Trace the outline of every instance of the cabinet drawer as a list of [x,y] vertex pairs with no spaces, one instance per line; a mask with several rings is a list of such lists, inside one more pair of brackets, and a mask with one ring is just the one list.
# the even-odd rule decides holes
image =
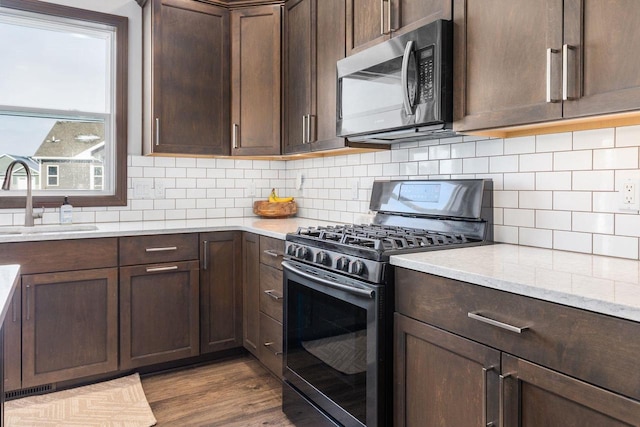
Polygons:
[[271,318],[263,313],[260,313],[260,343],[258,351],[260,361],[270,370],[279,377],[282,377],[282,358],[283,344],[282,336],[283,332],[281,323]]
[[0,264],[21,264],[21,274],[30,274],[114,267],[117,266],[117,238],[105,238],[103,239],[83,239],[27,242],[7,243],[0,245]]
[[265,264],[278,269],[281,270],[282,268],[281,264],[284,252],[284,242],[283,240],[262,236],[260,236],[260,263]]
[[198,236],[195,232],[191,234],[179,234],[123,237],[119,239],[119,245],[120,253],[119,255],[120,265],[135,265],[199,259]]
[[[640,399],[640,371],[636,366],[637,356],[640,352],[640,324],[633,322],[506,292],[409,270],[396,268],[396,311],[408,316],[520,357],[636,399]],[[521,333],[507,330],[502,327],[486,323],[486,318],[521,328]],[[476,319],[469,317],[469,313],[482,317]]]
[[261,264],[260,267],[260,311],[280,322],[282,322],[283,316],[283,272],[267,265]]

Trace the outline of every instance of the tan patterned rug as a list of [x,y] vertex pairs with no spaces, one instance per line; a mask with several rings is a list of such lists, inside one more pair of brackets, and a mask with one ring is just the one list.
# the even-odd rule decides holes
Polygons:
[[156,424],[156,420],[146,399],[138,373],[126,377],[91,385],[38,396],[33,396],[11,401],[5,403],[5,427],[26,427],[43,426],[69,427],[74,426],[91,427],[95,426],[108,427],[148,427]]

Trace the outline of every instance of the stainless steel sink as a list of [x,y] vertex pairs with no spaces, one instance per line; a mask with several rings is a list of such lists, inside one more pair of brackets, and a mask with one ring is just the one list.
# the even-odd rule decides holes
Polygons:
[[33,234],[56,233],[78,232],[85,231],[92,231],[97,230],[97,226],[89,224],[54,224],[50,225],[36,225],[31,227],[21,226],[0,226],[0,235],[11,234],[9,235],[24,234]]

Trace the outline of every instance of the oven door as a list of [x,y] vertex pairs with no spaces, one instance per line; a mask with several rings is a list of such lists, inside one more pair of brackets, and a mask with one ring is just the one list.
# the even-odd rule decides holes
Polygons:
[[384,286],[374,285],[326,271],[291,260],[285,260],[282,264],[284,268],[285,311],[284,316],[284,379],[306,399],[343,426],[380,426],[386,410],[383,395],[383,353],[380,348],[384,341],[384,328],[381,322],[380,308],[384,297]]

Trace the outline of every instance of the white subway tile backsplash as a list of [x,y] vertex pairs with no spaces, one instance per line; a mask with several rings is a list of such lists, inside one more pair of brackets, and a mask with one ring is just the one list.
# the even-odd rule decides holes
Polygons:
[[495,208],[518,208],[518,191],[494,191],[494,195],[493,204]]
[[503,219],[504,225],[508,226],[529,227],[535,227],[535,211],[530,209],[510,209],[505,208],[503,214]]
[[593,169],[638,169],[638,147],[628,147],[626,148],[620,148],[608,149],[594,150],[593,163]]
[[614,214],[579,212],[574,212],[572,218],[572,230],[592,233],[607,234],[613,234],[614,230]]
[[463,172],[462,165],[462,159],[448,159],[446,160],[441,160],[439,163],[439,174],[459,174]]
[[638,259],[638,242],[639,238],[608,235],[594,234],[593,239],[593,253],[599,255],[611,256],[625,258]]
[[423,161],[418,163],[418,171],[419,175],[428,176],[436,175],[440,173],[439,165],[439,161]]
[[432,146],[428,148],[428,158],[434,160],[447,159],[451,158],[451,145],[438,145]]
[[519,172],[553,171],[553,158],[552,153],[539,153],[537,154],[524,154],[519,156]]
[[571,212],[544,210],[538,210],[536,213],[535,227],[540,229],[563,230],[571,230]]
[[553,204],[552,201],[552,191],[519,191],[519,208],[526,209],[552,209]]
[[504,140],[500,139],[494,139],[492,140],[487,140],[479,142],[476,142],[476,157],[491,156],[500,156],[504,154]]
[[555,230],[553,238],[554,240],[553,245],[553,249],[564,250],[585,253],[592,253],[592,234],[584,233],[561,231]]
[[573,190],[582,191],[610,191],[614,190],[614,171],[576,171],[572,172],[573,176]]
[[536,136],[536,152],[545,152],[568,151],[572,150],[572,145],[573,133],[560,133],[558,134],[552,134],[540,135]]
[[553,170],[558,171],[587,170],[591,170],[593,166],[593,151],[589,150],[583,150],[579,151],[566,151],[553,153]]
[[536,145],[535,136],[529,136],[525,137],[520,137],[505,139],[504,142],[504,155],[514,154],[518,154],[533,153],[536,151]]
[[556,191],[571,190],[572,177],[571,172],[540,172],[535,174],[536,176],[535,181],[536,179],[535,190],[547,190]]
[[532,228],[528,228],[520,227],[519,230],[519,244],[528,246],[532,246],[544,248],[552,248],[553,244],[553,230],[548,230]]
[[626,236],[640,237],[640,216],[636,214],[615,214],[615,235]]
[[518,237],[519,229],[518,227],[499,225],[494,225],[494,241],[499,242],[513,244],[518,244]]
[[462,171],[466,174],[475,174],[482,173],[486,174],[489,170],[489,157],[478,157],[476,158],[468,158],[462,159]]
[[592,207],[592,192],[565,191],[553,191],[553,209],[561,211],[563,210],[570,211],[591,211]]
[[519,172],[518,163],[519,158],[515,154],[510,156],[506,156],[490,157],[490,173]]
[[640,146],[640,125],[633,126],[621,127],[615,129],[615,147],[621,147]]
[[619,211],[619,205],[621,197],[620,193],[614,192],[593,192],[593,198],[592,196],[593,204],[592,212],[609,212],[614,213]]
[[613,128],[606,128],[608,129],[603,129],[580,131],[574,132],[573,139],[573,149],[576,150],[601,148],[614,147],[614,137],[615,133]]
[[535,183],[536,175],[533,173],[508,173],[503,175],[504,179],[503,184],[503,190],[535,190],[536,186]]
[[450,150],[451,158],[464,158],[475,157],[476,153],[476,142],[464,142],[462,143],[456,143],[452,144]]

